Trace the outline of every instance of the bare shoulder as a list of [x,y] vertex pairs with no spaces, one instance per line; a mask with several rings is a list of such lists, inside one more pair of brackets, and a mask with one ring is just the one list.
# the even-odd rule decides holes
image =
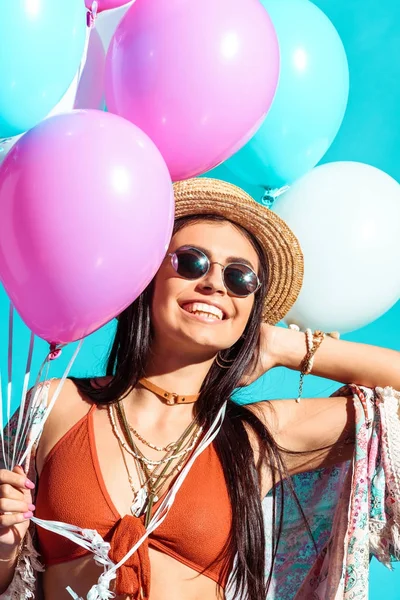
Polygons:
[[[90,409],[91,404],[89,400],[82,395],[72,380],[66,379],[63,384],[55,403],[46,421],[39,444],[36,457],[38,472],[40,473],[47,456],[51,450],[60,439],[80,420],[87,414]],[[59,387],[60,381],[59,379],[50,380],[48,398],[48,405]]]
[[[64,418],[71,412],[77,411],[78,421],[80,417],[79,413],[85,413],[89,407],[90,403],[87,398],[82,395],[73,381],[67,378],[62,385],[57,399],[49,416],[48,422],[52,419],[56,420],[61,417]],[[57,379],[50,380],[48,403],[50,403],[56,391],[58,390],[61,380]]]

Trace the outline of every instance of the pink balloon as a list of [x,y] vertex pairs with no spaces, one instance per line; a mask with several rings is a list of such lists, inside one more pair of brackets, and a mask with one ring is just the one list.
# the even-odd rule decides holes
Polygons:
[[90,36],[86,60],[79,82],[74,105],[74,108],[79,109],[89,108],[100,109],[104,107],[104,81],[105,59],[105,51],[99,34],[95,28],[90,31]]
[[258,129],[270,106],[276,89],[279,71],[279,49],[274,27],[260,0],[136,0],[120,22],[108,51],[106,62],[106,103],[109,110],[130,120],[146,132],[154,141],[165,159],[173,180],[185,179],[205,172],[223,161],[242,147]]
[[52,343],[67,343],[88,335],[116,316],[136,298],[152,279],[163,259],[171,236],[174,208],[172,186],[168,170],[158,150],[148,136],[132,124],[117,116],[105,112],[88,110],[71,112],[46,119],[20,139],[7,156],[0,170],[0,280],[22,318],[34,333]]
[[[97,0],[97,12],[101,12],[107,10],[119,7],[129,3],[130,0]],[[85,0],[85,4],[88,9],[92,11],[94,0]]]

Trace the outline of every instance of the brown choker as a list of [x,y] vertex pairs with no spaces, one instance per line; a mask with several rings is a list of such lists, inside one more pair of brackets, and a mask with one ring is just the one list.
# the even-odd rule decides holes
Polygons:
[[196,402],[200,394],[190,395],[179,395],[173,392],[169,392],[156,385],[145,378],[139,380],[140,384],[147,389],[162,398],[168,405],[181,404],[190,404]]

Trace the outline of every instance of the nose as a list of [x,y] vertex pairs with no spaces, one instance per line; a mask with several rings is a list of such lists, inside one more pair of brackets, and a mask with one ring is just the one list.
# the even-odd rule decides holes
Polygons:
[[198,281],[197,287],[204,293],[212,294],[213,293],[217,293],[223,295],[227,293],[223,280],[223,265],[213,262],[210,266],[210,268],[208,272],[203,278]]

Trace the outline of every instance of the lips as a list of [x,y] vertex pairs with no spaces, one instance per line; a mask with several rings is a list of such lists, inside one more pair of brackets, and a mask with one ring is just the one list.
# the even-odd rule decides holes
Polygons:
[[182,305],[181,304],[181,308],[187,312],[197,316],[205,320],[210,321],[219,321],[223,320],[225,316],[223,311],[218,307],[214,305],[201,302],[189,302]]

